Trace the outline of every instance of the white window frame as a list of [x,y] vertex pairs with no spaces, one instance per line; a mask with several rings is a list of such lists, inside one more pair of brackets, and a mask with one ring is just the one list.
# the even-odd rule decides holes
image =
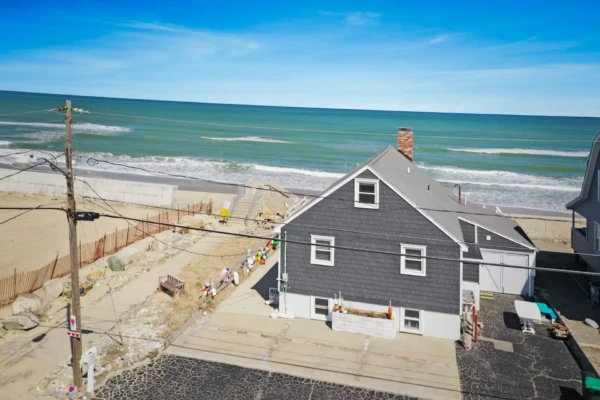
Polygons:
[[[400,315],[401,313],[400,330],[401,331],[406,333],[421,334],[423,333],[423,310],[420,310],[408,308],[401,308]],[[406,310],[419,312],[419,327],[418,331],[417,329],[406,328],[405,323],[405,312]],[[412,319],[414,318],[409,318]]]
[[330,257],[331,256],[329,261],[324,260],[320,260],[316,258],[316,241],[318,240],[329,241],[331,246],[335,246],[335,237],[316,235],[311,235],[311,264],[317,265],[330,266],[334,266],[335,248],[330,246]]
[[[375,179],[359,178],[354,178],[355,190],[355,208],[379,209],[379,180]],[[360,184],[373,184],[374,186],[375,203],[373,204],[367,203],[363,203],[359,202],[359,192]]]
[[426,246],[420,245],[405,244],[401,244],[400,270],[401,274],[407,275],[420,276],[426,276],[426,258],[420,258],[421,264],[421,271],[417,271],[409,269],[406,269],[405,264],[406,258],[405,260],[406,249],[419,250],[422,252],[422,257],[426,257],[427,253],[426,252]]
[[[311,319],[322,320],[328,320],[330,312],[331,312],[331,303],[330,299],[316,296],[311,296],[311,308],[310,313]],[[315,299],[318,299],[316,298],[327,300],[327,311],[328,311],[327,315],[324,315],[316,313],[315,310],[316,303]]]

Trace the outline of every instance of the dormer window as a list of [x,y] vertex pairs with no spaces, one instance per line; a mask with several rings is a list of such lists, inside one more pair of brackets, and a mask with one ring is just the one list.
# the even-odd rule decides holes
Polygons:
[[364,208],[379,209],[379,181],[375,179],[371,179],[355,178],[355,207],[360,208]]

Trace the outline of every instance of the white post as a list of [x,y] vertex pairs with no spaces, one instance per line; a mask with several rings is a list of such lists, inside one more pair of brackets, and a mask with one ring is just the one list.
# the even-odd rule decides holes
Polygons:
[[95,362],[97,355],[97,347],[92,347],[82,356],[81,363],[86,363],[88,366],[88,370],[87,374],[88,378],[87,391],[93,394],[94,392],[94,382],[95,378],[94,375]]

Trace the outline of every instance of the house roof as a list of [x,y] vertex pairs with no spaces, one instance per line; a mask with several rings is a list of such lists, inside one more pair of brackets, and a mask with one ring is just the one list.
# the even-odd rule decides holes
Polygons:
[[421,169],[392,146],[389,146],[383,150],[345,176],[335,182],[321,194],[321,197],[315,198],[296,214],[300,214],[317,202],[328,195],[344,182],[367,167],[373,172],[380,177],[394,190],[410,201],[415,208],[435,223],[451,237],[461,244],[464,240],[458,217],[481,226],[527,247],[535,249],[533,245],[517,231],[518,225],[512,218],[501,217],[485,208],[473,204],[465,205],[459,203],[448,188],[429,176],[425,171]]
[[600,134],[598,134],[594,140],[592,144],[591,151],[589,156],[587,160],[587,166],[581,191],[577,198],[566,204],[566,208],[571,210],[579,206],[587,200],[590,191],[595,169],[595,167],[597,164],[600,151]]

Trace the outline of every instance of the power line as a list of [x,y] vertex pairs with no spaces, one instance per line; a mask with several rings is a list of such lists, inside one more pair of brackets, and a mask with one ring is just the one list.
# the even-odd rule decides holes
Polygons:
[[43,209],[42,207],[45,205],[40,205],[36,207],[35,207],[18,214],[18,215],[12,217],[0,222],[0,225],[2,225],[17,218],[34,210]]
[[4,114],[0,114],[0,117],[18,115],[20,115],[34,113],[44,113],[48,111],[46,110],[38,110],[34,111],[30,111],[14,113]]
[[39,163],[18,171],[12,174],[2,177],[0,177],[0,181],[11,177],[27,171],[39,166],[43,165],[45,163]]
[[[92,112],[94,114],[122,117],[162,121],[169,122],[177,122],[202,125],[252,129],[302,132],[323,133],[330,133],[377,136],[390,136],[386,134],[374,132],[341,131],[337,130],[325,130],[281,127],[275,127],[248,125],[227,124],[214,122],[207,122],[191,120],[182,120],[167,118],[151,117],[112,113]],[[454,139],[477,140],[502,141],[520,141],[547,142],[590,143],[594,140],[581,141],[562,139],[526,139],[518,138],[514,139],[504,138],[485,138],[471,137],[449,136],[440,136],[418,135],[417,138],[433,138]]]
[[[208,254],[195,252],[175,246],[156,238],[154,235],[150,235],[153,239],[171,248],[199,256],[224,257],[243,255],[247,253],[231,254],[220,256],[215,256]],[[140,230],[137,226],[132,224],[129,220],[117,211],[93,189],[89,183],[82,179],[76,178],[78,180],[86,184],[90,190],[91,190],[108,206],[110,210],[116,214],[121,218],[127,221],[128,224],[139,232]],[[100,205],[92,202],[94,204],[102,208],[106,211],[106,209]],[[159,225],[164,225],[166,224],[159,223]],[[146,233],[142,231],[143,235]]]
[[[99,163],[103,163],[115,166],[142,171],[151,174],[168,176],[178,178],[200,181],[207,183],[238,187],[271,192],[272,191],[279,191],[275,189],[260,187],[255,187],[243,184],[222,182],[180,174],[175,174],[159,171],[155,171],[140,167],[104,160],[100,160],[89,156],[86,163],[90,166],[94,166]],[[416,209],[428,211],[447,212],[465,215],[475,215],[514,219],[511,217],[503,214],[487,213],[477,213],[473,212],[421,207],[413,207]],[[289,191],[285,192],[300,197],[310,197],[314,199],[324,199],[341,201],[355,203],[354,199],[341,198],[337,198],[329,196],[314,195],[298,192]],[[519,217],[519,219],[526,219],[559,222],[564,222],[564,220],[535,217]]]
[[[212,233],[240,237],[268,240],[274,239],[270,237],[240,233],[221,231],[204,228],[196,228],[175,224],[165,223],[124,216],[113,209],[116,215],[108,214],[99,214],[102,217],[127,220],[130,225],[140,230],[128,221],[132,221],[165,226],[176,228],[184,228],[190,230],[202,231]],[[515,266],[517,265],[491,263],[483,262],[484,265],[545,271],[561,273],[568,273],[584,275],[600,276],[600,273],[595,273],[583,271],[563,270],[548,268]],[[370,253],[400,256],[404,255],[400,253],[390,252],[379,250],[333,245],[320,245],[321,247]],[[44,210],[54,210],[67,211],[66,209],[60,208],[37,208],[13,207],[0,207],[0,210],[31,210],[35,209]],[[469,260],[464,260],[441,257],[427,256],[413,256],[416,258],[431,259],[445,261],[464,262]],[[286,242],[299,244],[309,246],[315,246],[311,243],[287,239],[277,239],[281,242]],[[185,249],[181,249],[163,242],[166,245],[189,253],[204,256],[211,256],[213,255],[192,252]],[[555,253],[571,255],[584,255],[580,253],[567,253],[555,252]],[[231,255],[218,256],[221,257],[233,256]],[[100,207],[107,210],[98,204],[94,203]],[[415,238],[416,239],[426,239],[424,238]]]
[[[127,217],[121,215],[117,216],[108,214],[99,214],[103,217],[119,219],[125,219],[138,222],[143,222],[153,224],[163,225],[176,228],[186,228],[190,230],[194,230],[233,236],[240,237],[253,238],[267,240],[273,240],[273,237],[268,237],[242,233],[228,232],[202,228],[195,228],[167,223],[162,223],[135,218]],[[575,274],[596,276],[600,276],[600,273],[583,271],[563,270],[549,268],[535,267],[528,267],[508,264],[494,263],[489,263],[486,262],[482,264],[489,266],[495,266],[531,270],[544,271],[571,274]],[[324,244],[318,246],[336,249],[354,251],[364,253],[370,253],[396,256],[401,257],[406,255],[399,253],[372,249],[334,245],[328,245]],[[464,260],[445,257],[427,256],[415,256],[415,258],[457,262],[463,262]],[[279,241],[283,243],[292,243],[307,246],[315,246],[311,243],[297,240],[279,238]]]

